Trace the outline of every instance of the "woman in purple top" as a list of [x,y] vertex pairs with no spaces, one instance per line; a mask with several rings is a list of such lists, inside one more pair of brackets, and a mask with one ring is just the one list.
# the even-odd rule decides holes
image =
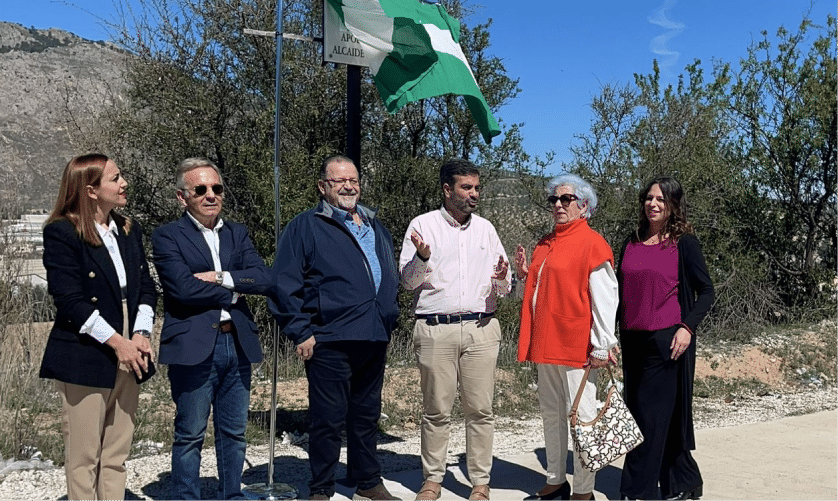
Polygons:
[[692,395],[696,348],[695,335],[698,325],[710,309],[713,299],[713,288],[699,243],[686,219],[683,189],[676,179],[661,176],[649,182],[640,195],[639,227],[623,244],[619,262],[621,343],[623,358],[626,402],[645,437],[645,442],[627,454],[622,472],[621,491],[623,499],[698,499],[702,494],[703,482],[697,465],[690,451],[695,449],[692,415]]

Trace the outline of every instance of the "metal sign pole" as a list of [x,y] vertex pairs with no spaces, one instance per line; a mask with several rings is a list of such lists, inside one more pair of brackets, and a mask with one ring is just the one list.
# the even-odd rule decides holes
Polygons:
[[[276,417],[277,395],[279,328],[274,321],[273,356],[273,372],[270,417],[270,423],[269,454],[267,466],[267,479],[265,484],[257,484],[249,486],[242,491],[249,499],[265,499],[269,500],[296,499],[299,493],[296,488],[289,484],[281,482],[274,483],[274,460],[276,429]],[[276,8],[276,29],[274,33],[247,29],[244,30],[246,34],[274,36],[276,43],[275,78],[275,122],[274,145],[275,238],[275,257],[278,252],[278,245],[281,226],[280,177],[280,126],[282,38],[282,30],[283,22],[282,18],[283,4],[282,0],[278,0]]]
[[361,68],[370,66],[371,62],[367,53],[368,48],[344,24],[342,18],[328,0],[323,0],[323,7],[324,17],[323,24],[324,62],[347,65],[346,72],[347,105],[346,118],[346,155],[355,162],[360,171],[362,163],[361,154]]
[[[276,30],[272,32],[245,28],[243,33],[258,36],[274,37],[276,42],[275,87],[274,179],[275,199],[275,257],[278,252],[278,245],[281,228],[280,181],[280,128],[281,66],[282,38],[312,42],[324,42],[324,38],[315,38],[283,33],[282,0],[278,0],[276,10]],[[299,494],[296,488],[286,483],[274,483],[274,455],[276,428],[276,420],[279,331],[278,325],[274,323],[273,376],[270,419],[269,457],[266,483],[248,486],[243,492],[249,499],[266,499],[270,500],[295,499]],[[360,165],[360,66],[368,66],[363,59],[363,53],[357,46],[357,40],[353,40],[348,52],[360,56],[360,60],[353,63],[359,66],[349,67],[347,82],[351,110],[348,114],[348,136],[347,140],[350,157]],[[327,11],[331,16],[335,15],[324,0],[324,18]],[[324,20],[324,35],[335,30],[327,29]]]
[[346,138],[347,144],[347,156],[355,162],[360,172],[361,166],[361,119],[361,99],[360,94],[361,72],[361,67],[356,65],[347,65],[347,71],[346,75],[347,83],[347,114],[346,118],[347,124],[347,134]]

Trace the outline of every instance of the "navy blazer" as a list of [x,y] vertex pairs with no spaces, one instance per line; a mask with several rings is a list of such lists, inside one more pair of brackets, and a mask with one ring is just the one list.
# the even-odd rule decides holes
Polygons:
[[[44,227],[43,231],[44,243],[43,263],[47,272],[48,288],[56,306],[56,318],[48,339],[40,370],[40,377],[91,387],[113,388],[118,364],[118,360],[113,349],[88,335],[80,333],[81,327],[96,310],[118,332],[122,334],[123,321],[122,298],[116,270],[105,246],[92,246],[81,239],[72,223],[66,219],[60,219]],[[127,303],[129,314],[129,329],[133,329],[140,304],[146,304],[154,308],[156,303],[156,293],[142,246],[142,231],[139,224],[134,220],[129,234],[125,234],[122,227],[118,228],[117,240],[127,277]]]
[[164,306],[164,323],[162,328],[159,361],[164,364],[195,365],[207,359],[214,349],[222,308],[228,311],[236,328],[238,341],[249,361],[255,363],[263,360],[257,327],[245,298],[241,297],[232,305],[233,291],[244,294],[265,294],[269,286],[269,271],[255,249],[244,226],[225,219],[219,234],[219,256],[222,270],[230,272],[234,283],[234,290],[197,279],[193,274],[214,270],[210,249],[195,223],[185,213],[181,218],[156,229],[152,234],[153,258],[163,290]]

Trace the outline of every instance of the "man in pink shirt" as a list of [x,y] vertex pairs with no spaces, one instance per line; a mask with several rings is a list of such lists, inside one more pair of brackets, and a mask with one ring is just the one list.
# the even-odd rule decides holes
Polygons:
[[415,499],[438,499],[445,472],[451,410],[459,387],[466,427],[468,476],[473,485],[470,499],[488,499],[494,425],[492,406],[495,367],[501,336],[500,324],[494,317],[497,297],[507,294],[511,287],[508,258],[492,224],[475,213],[480,193],[479,170],[470,162],[459,158],[445,161],[440,170],[440,181],[443,197],[443,208],[417,216],[410,224],[405,235],[399,262],[402,286],[414,292],[416,323],[414,329],[414,343],[423,396],[423,416],[421,426],[421,457],[425,481]]

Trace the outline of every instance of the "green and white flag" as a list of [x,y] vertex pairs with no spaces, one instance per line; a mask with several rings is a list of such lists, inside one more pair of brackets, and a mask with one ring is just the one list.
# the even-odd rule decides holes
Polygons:
[[388,111],[394,113],[410,102],[446,94],[455,94],[463,96],[486,143],[501,132],[477,83],[459,44],[461,23],[448,15],[443,6],[424,3],[417,0],[327,0],[328,4],[335,10],[346,28],[360,43],[377,87]]

